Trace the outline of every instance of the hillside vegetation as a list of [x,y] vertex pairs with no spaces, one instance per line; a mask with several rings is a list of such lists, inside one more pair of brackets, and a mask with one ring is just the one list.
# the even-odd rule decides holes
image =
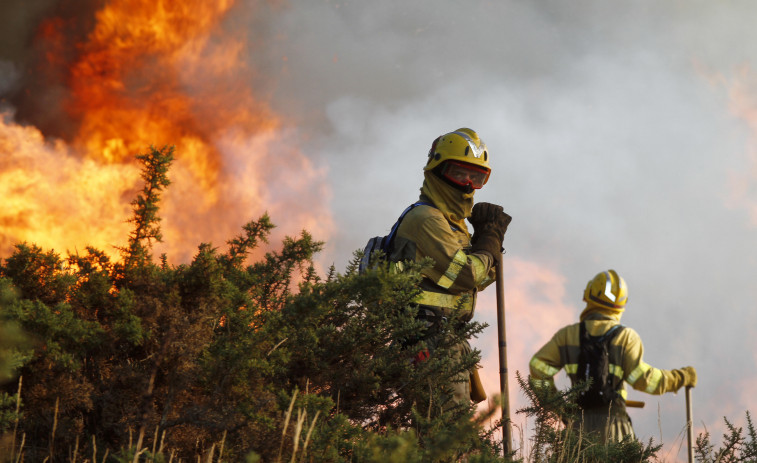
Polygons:
[[[489,428],[490,415],[476,415],[474,409],[448,407],[450,378],[479,361],[479,351],[452,362],[448,353],[455,342],[482,332],[484,325],[453,320],[443,326],[429,361],[413,363],[414,354],[426,346],[423,323],[414,318],[412,302],[422,265],[412,265],[401,275],[380,268],[360,275],[356,270],[357,255],[343,273],[316,274],[312,258],[323,246],[305,231],[251,263],[250,253],[266,241],[273,227],[267,214],[248,223],[220,249],[209,243],[199,244],[192,262],[185,265],[169,266],[167,256],[153,256],[151,244],[162,239],[158,207],[174,152],[167,146],[139,156],[145,186],[133,202],[132,230],[118,260],[95,248],[64,256],[31,243],[19,243],[0,268],[0,461],[96,462],[165,461],[208,462],[442,462],[547,461],[551,462],[656,461],[657,445],[631,440],[605,447],[564,425],[576,416],[568,391],[551,397],[541,396],[520,381],[533,406],[520,412],[532,415],[536,433],[528,454],[502,455],[500,428]],[[717,451],[706,436],[700,436],[701,461],[713,461],[721,454],[731,456],[717,461],[755,461],[755,433],[750,421],[746,436],[737,428]]]

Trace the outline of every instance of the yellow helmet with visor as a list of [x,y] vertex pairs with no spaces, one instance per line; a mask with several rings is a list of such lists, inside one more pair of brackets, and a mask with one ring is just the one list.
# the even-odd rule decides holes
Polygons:
[[610,309],[621,310],[625,307],[628,297],[628,289],[626,283],[623,278],[619,276],[615,270],[608,270],[599,273],[591,280],[588,283],[584,292],[584,299],[587,303],[596,305]]
[[[455,179],[456,174],[460,174],[461,169],[467,165],[472,172],[479,172],[470,174],[470,182],[474,188],[481,188],[487,181],[491,171],[487,146],[480,138],[476,132],[468,128],[461,128],[457,130],[443,135],[434,140],[428,154],[428,161],[423,171],[431,171],[444,163],[442,174],[450,180],[456,183]],[[455,161],[454,167],[449,161]],[[443,172],[449,170],[449,175]],[[482,173],[485,175],[480,179]],[[463,185],[469,183],[466,181]]]

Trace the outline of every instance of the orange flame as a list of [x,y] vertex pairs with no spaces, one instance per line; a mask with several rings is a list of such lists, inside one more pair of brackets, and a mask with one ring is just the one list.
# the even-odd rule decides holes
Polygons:
[[[83,160],[71,156],[66,146],[61,142],[51,144],[45,143],[42,134],[34,127],[23,127],[9,122],[7,113],[4,122],[0,121],[0,153],[4,153],[0,160],[0,195],[3,199],[3,207],[0,211],[0,252],[6,254],[17,241],[27,241],[58,249],[82,250],[88,243],[106,245],[118,244],[129,231],[123,219],[112,222],[112,214],[125,219],[129,214],[129,203],[121,196],[137,182],[139,172],[134,166],[104,166],[90,160]],[[108,224],[100,228],[88,224]]]
[[151,146],[176,145],[176,158],[169,177],[172,182],[162,204],[163,229],[166,243],[157,249],[173,258],[186,259],[199,242],[222,243],[237,233],[241,225],[269,210],[274,221],[290,234],[306,229],[322,240],[331,230],[331,220],[324,201],[330,193],[323,181],[324,171],[316,168],[288,138],[283,121],[248,87],[253,75],[244,34],[239,31],[226,32],[224,21],[234,8],[234,0],[176,2],[165,0],[113,0],[94,15],[94,23],[85,40],[72,44],[71,24],[58,17],[44,20],[37,35],[44,58],[45,73],[65,88],[65,101],[59,103],[67,120],[58,122],[67,141],[46,142],[42,129],[18,125],[8,113],[0,124],[0,149],[4,154],[0,164],[1,194],[12,207],[0,212],[0,253],[7,254],[12,243],[24,240],[61,250],[90,244],[107,250],[124,243],[128,229],[122,222],[129,216],[129,203],[140,186],[134,156]]

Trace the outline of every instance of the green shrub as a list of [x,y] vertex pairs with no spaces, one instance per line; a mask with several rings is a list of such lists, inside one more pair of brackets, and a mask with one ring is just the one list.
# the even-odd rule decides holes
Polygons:
[[162,148],[141,156],[145,186],[134,202],[133,229],[118,261],[112,261],[105,252],[92,248],[65,258],[28,243],[17,244],[15,253],[0,263],[0,319],[4,330],[22,329],[32,343],[5,347],[2,365],[8,379],[13,370],[19,379],[5,383],[0,400],[0,426],[7,431],[16,424],[15,404],[20,383],[23,410],[12,445],[29,461],[70,461],[75,454],[127,462],[138,450],[143,458],[206,459],[211,452],[229,462],[260,457],[263,461],[290,460],[293,455],[305,455],[312,461],[384,461],[401,456],[409,461],[456,461],[462,454],[477,455],[478,461],[494,461],[497,448],[473,418],[473,410],[444,407],[452,377],[480,360],[476,351],[453,363],[448,354],[453,344],[483,330],[482,324],[453,321],[443,328],[432,359],[414,367],[411,355],[426,344],[415,335],[424,328],[411,307],[422,265],[412,266],[402,275],[379,269],[360,275],[356,270],[357,256],[342,275],[332,269],[324,279],[316,274],[312,258],[323,246],[305,231],[298,237],[285,239],[279,252],[268,252],[257,262],[248,263],[250,251],[266,240],[273,226],[266,214],[243,227],[242,234],[228,241],[226,252],[203,242],[190,264],[170,266],[165,255],[155,264],[150,244],[161,239],[157,207],[172,157],[172,148]]

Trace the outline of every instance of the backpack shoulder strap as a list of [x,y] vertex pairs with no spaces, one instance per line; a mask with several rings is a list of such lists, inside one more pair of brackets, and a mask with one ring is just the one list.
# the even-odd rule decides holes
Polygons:
[[623,330],[624,326],[617,324],[609,329],[605,334],[600,337],[599,342],[607,342],[608,344]]
[[388,255],[392,250],[396,233],[402,221],[406,215],[408,213],[414,208],[420,205],[424,205],[432,207],[436,206],[432,203],[424,201],[417,201],[406,208],[401,214],[395,223],[392,227],[390,233],[384,238],[384,242],[382,243],[382,247]]
[[586,338],[587,340],[587,330],[586,323],[587,322],[583,321],[579,323],[579,341],[582,345],[583,343]]
[[593,336],[589,334],[586,326],[586,322],[584,321],[580,323],[579,338],[581,341],[586,340],[593,341],[599,343],[610,342],[616,336],[621,332],[624,326],[619,324],[612,326],[608,331],[601,335],[597,336]]

